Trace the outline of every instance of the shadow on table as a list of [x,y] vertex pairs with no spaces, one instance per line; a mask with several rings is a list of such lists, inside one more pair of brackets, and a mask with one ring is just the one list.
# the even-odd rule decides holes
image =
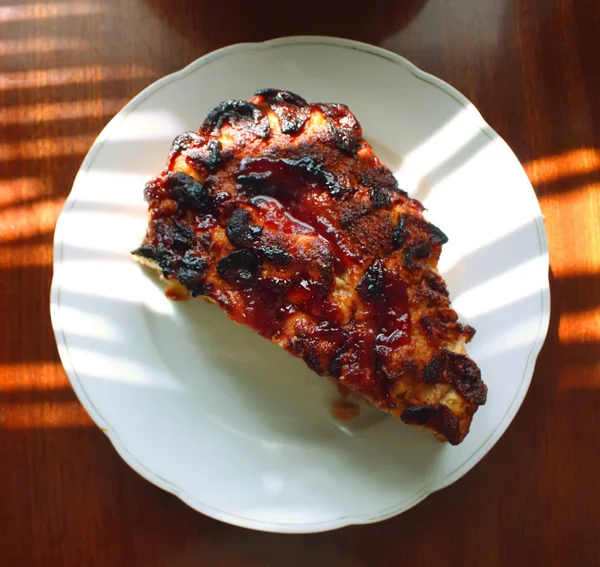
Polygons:
[[[262,41],[270,38],[292,35],[326,35],[346,37],[376,43],[392,33],[403,30],[419,13],[428,0],[373,0],[367,4],[359,0],[306,0],[282,7],[280,2],[269,1],[258,4],[247,0],[227,3],[227,7],[220,3],[209,0],[177,2],[176,9],[170,0],[146,0],[156,13],[178,31],[188,36],[203,35],[209,48],[247,41]],[[201,17],[193,17],[192,12],[197,12]]]

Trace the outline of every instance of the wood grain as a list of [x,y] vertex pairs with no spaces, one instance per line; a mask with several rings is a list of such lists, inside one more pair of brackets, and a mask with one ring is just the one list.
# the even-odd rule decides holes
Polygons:
[[[600,5],[596,0],[373,0],[369,2],[308,0],[301,3],[144,0],[63,0],[59,2],[0,0],[0,365],[0,564],[8,566],[285,566],[458,565],[551,565],[600,565],[600,450],[600,231],[600,63],[598,44]],[[549,336],[539,360],[531,389],[513,424],[487,457],[463,479],[401,516],[382,523],[311,536],[290,536],[256,533],[221,524],[192,511],[174,497],[149,484],[128,468],[78,404],[57,357],[48,315],[54,223],[87,148],[113,114],[146,85],[211,50],[235,42],[262,40],[281,35],[312,33],[344,36],[377,44],[401,54],[460,89],[515,151],[533,182],[545,215],[551,250],[552,321]]]

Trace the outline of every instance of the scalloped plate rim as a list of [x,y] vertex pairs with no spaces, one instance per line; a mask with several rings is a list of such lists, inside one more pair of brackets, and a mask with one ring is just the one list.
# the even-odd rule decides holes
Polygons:
[[[94,422],[107,436],[117,452],[128,465],[145,479],[176,496],[192,508],[212,518],[237,526],[256,530],[280,533],[317,533],[354,525],[374,523],[396,516],[408,510],[433,493],[454,483],[476,465],[502,436],[514,418],[524,399],[532,379],[536,361],[547,335],[550,318],[550,298],[549,283],[540,291],[541,309],[536,340],[532,345],[518,390],[509,408],[492,433],[473,454],[450,474],[426,487],[411,498],[373,515],[344,516],[320,522],[304,523],[286,523],[264,522],[240,516],[209,506],[189,495],[185,490],[147,468],[120,439],[118,434],[104,419],[88,396],[71,362],[61,323],[60,306],[60,292],[61,282],[55,269],[51,288],[50,307],[51,319],[60,358],[69,379],[80,401]],[[422,70],[405,58],[388,50],[354,40],[318,35],[282,37],[261,42],[238,43],[221,48],[202,56],[180,70],[167,75],[149,85],[127,103],[109,122],[96,139],[85,157],[75,178],[72,189],[59,215],[54,236],[54,265],[59,265],[62,258],[62,230],[65,218],[74,204],[82,186],[78,181],[89,169],[111,131],[144,100],[164,86],[196,71],[206,64],[236,51],[269,49],[287,45],[304,44],[335,46],[358,50],[382,57],[400,65],[418,78],[444,91],[468,111],[481,129],[491,140],[500,141],[520,166],[518,160],[510,148],[486,122],[473,104],[451,85]],[[541,257],[545,259],[549,269],[549,253],[543,217],[533,189],[530,184],[537,208],[534,212]]]

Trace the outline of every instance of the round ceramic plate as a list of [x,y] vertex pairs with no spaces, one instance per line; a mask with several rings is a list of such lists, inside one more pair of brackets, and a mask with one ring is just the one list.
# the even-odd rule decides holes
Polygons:
[[[542,216],[532,187],[515,156],[460,93],[391,52],[352,41],[319,37],[298,37],[229,47],[203,57],[181,71],[157,81],[132,100],[105,128],[84,160],[56,228],[51,313],[60,355],[77,395],[95,422],[105,431],[122,457],[140,474],[204,514],[239,526],[277,532],[317,532],[352,524],[374,522],[399,514],[466,473],[485,455],[507,428],[524,399],[549,322],[548,251]],[[311,101],[346,103],[355,113],[375,150],[396,175],[402,187],[426,204],[429,218],[450,236],[439,263],[459,315],[478,330],[469,350],[489,388],[488,401],[474,416],[470,434],[459,447],[439,443],[429,432],[410,427],[365,406],[357,420],[342,425],[331,417],[328,406],[337,394],[334,387],[277,346],[229,320],[218,308],[199,300],[174,304],[166,298],[157,277],[134,262],[128,252],[139,244],[146,226],[146,206],[142,194],[144,183],[163,168],[173,138],[181,132],[196,129],[213,106],[226,98],[248,99],[263,86],[291,90]]]

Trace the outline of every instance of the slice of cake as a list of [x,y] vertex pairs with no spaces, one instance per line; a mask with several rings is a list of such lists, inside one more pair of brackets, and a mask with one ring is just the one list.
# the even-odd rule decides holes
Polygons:
[[304,361],[313,371],[332,380],[408,424],[428,427],[441,439],[457,445],[467,435],[474,412],[486,401],[487,390],[476,364],[466,355],[465,348],[475,330],[460,323],[450,305],[447,288],[436,267],[446,235],[422,217],[423,205],[405,193],[362,136],[362,129],[351,111],[342,104],[309,104],[297,94],[266,88],[249,101],[228,100],[213,108],[197,133],[184,133],[175,139],[165,170],[146,185],[144,195],[149,207],[149,224],[142,245],[132,253],[140,260],[161,269],[163,276],[193,296],[202,296],[218,304],[233,321],[247,325]]

